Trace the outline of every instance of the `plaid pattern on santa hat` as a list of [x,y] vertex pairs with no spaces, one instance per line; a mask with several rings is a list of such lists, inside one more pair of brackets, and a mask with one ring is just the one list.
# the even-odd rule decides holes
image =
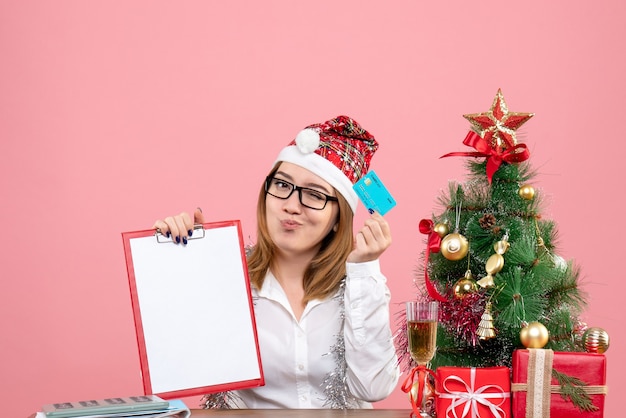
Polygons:
[[308,126],[303,130],[280,152],[276,162],[282,161],[293,163],[305,168],[324,179],[346,198],[354,213],[358,203],[358,198],[352,187],[368,170],[371,159],[379,145],[373,136],[363,128],[353,119],[347,116],[339,116],[320,124],[315,124]]

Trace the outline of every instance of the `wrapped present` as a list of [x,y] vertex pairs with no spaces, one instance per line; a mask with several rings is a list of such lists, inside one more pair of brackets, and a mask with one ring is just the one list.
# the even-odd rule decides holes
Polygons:
[[511,402],[510,395],[510,370],[506,367],[467,368],[463,367],[447,367],[441,366],[436,369],[436,392],[437,398],[436,405],[437,417],[454,418],[485,418],[490,417],[505,418],[510,417]]
[[530,349],[526,350],[515,350],[513,354],[512,399],[513,418],[568,418],[584,413],[585,418],[596,418],[603,417],[605,396],[607,392],[606,379],[606,360],[605,355],[579,352],[556,352],[544,349]]

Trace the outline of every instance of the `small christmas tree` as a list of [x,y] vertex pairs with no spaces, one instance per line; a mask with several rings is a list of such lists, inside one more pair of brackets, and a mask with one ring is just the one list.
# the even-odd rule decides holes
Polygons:
[[[509,112],[500,89],[490,110],[483,113],[464,115],[473,125],[464,142],[476,151],[450,153],[442,157],[456,156],[467,157],[468,179],[463,185],[452,181],[439,198],[442,212],[420,222],[420,231],[428,236],[428,244],[416,282],[418,298],[440,301],[440,319],[437,340],[437,353],[430,366],[434,369],[441,365],[475,367],[510,366],[514,348],[543,347],[559,351],[584,351],[580,339],[587,326],[578,319],[587,302],[579,286],[579,269],[556,254],[556,223],[541,216],[541,196],[530,182],[534,176],[528,161],[529,153],[525,145],[517,142],[516,130],[534,114]],[[405,372],[415,366],[407,352],[405,317],[400,313],[397,333],[398,353]]]

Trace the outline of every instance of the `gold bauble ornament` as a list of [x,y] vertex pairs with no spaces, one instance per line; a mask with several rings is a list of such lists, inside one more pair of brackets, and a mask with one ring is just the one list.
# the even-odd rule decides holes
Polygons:
[[527,348],[542,348],[548,343],[549,339],[549,332],[545,326],[539,322],[534,321],[523,327],[520,333],[520,340],[522,344]]
[[440,251],[445,258],[452,261],[457,261],[463,259],[467,255],[469,248],[469,244],[467,239],[462,235],[456,232],[455,233],[449,234],[444,237],[441,243]]
[[523,199],[528,200],[533,200],[535,193],[535,189],[530,185],[522,185],[518,191],[519,196]]
[[470,270],[468,270],[463,278],[459,279],[455,284],[454,289],[454,293],[456,298],[461,299],[468,295],[475,293],[477,289],[477,285],[472,275]]
[[587,352],[592,353],[604,354],[608,350],[609,346],[609,336],[607,332],[603,329],[598,327],[590,327],[583,333],[582,340],[583,346]]
[[434,225],[433,230],[436,233],[442,238],[446,236],[449,232],[449,228],[447,224],[445,223],[438,223]]

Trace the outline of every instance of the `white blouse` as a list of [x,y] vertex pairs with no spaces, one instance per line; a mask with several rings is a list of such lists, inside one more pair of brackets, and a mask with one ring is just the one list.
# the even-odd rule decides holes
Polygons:
[[344,310],[338,297],[310,301],[306,306],[300,320],[296,320],[285,293],[273,274],[269,272],[260,291],[253,290],[258,337],[265,382],[265,386],[235,392],[246,405],[238,405],[248,408],[330,408],[324,389],[327,376],[338,368],[332,348],[341,336],[342,323],[347,369],[345,374],[349,391],[358,401],[357,407],[371,408],[370,402],[382,400],[394,390],[399,378],[399,369],[389,319],[390,292],[377,260],[365,263],[348,263],[344,297]]

